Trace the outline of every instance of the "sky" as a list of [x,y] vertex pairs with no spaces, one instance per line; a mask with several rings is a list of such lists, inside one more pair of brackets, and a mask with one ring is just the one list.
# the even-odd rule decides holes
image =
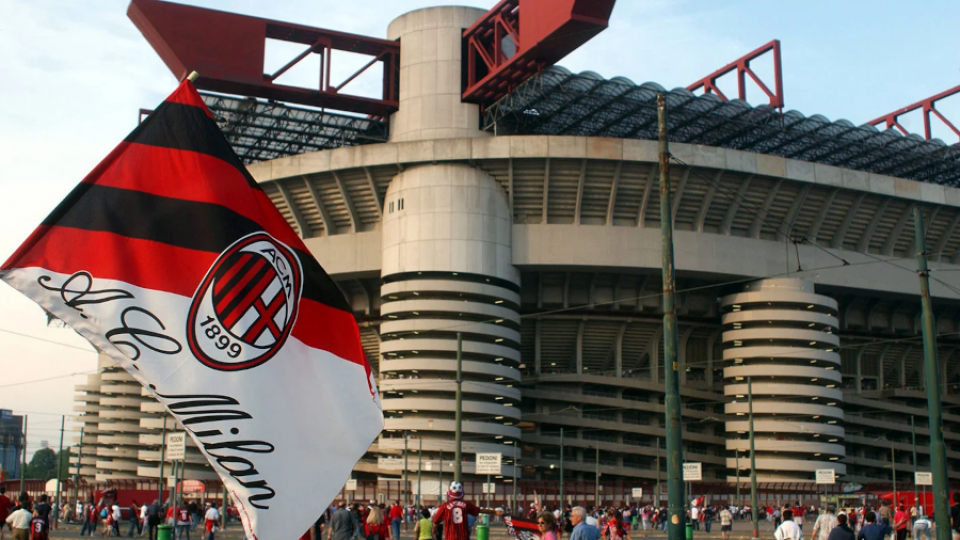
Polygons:
[[[624,76],[638,83],[654,81],[668,88],[685,86],[775,38],[782,40],[785,109],[862,123],[960,84],[960,37],[954,25],[960,18],[960,2],[932,0],[916,3],[887,0],[787,0],[776,2],[757,0],[618,0],[608,29],[559,64],[573,71],[594,71],[605,77]],[[136,125],[139,108],[154,108],[178,83],[126,16],[127,0],[1,0],[0,5],[0,183],[0,260],[5,260],[66,194]],[[58,444],[60,415],[72,414],[74,387],[96,368],[96,355],[85,341],[69,329],[49,327],[41,310],[5,284],[0,284],[0,407],[28,414],[30,455],[44,439],[54,448]],[[439,4],[429,0],[270,0],[184,0],[189,4],[383,38],[390,20],[410,10]],[[289,50],[269,43],[265,71],[271,71],[291,57]],[[960,95],[941,103],[945,115],[960,124]],[[360,59],[347,59],[335,65],[334,80],[342,79]],[[762,77],[771,73],[769,55],[753,64]],[[460,0],[460,4],[490,9],[496,0]],[[308,66],[288,76],[291,84],[312,76]],[[904,122],[911,131],[923,131],[918,115],[909,116]],[[756,88],[748,88],[748,101],[755,105],[766,101]],[[934,134],[953,144],[957,138],[937,125]],[[729,79],[720,82],[727,95],[735,95]],[[358,94],[372,88],[357,80]]]

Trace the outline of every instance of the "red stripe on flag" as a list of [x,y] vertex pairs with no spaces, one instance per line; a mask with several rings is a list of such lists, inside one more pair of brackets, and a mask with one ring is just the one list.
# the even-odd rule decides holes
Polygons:
[[250,288],[235,307],[227,315],[220,311],[219,315],[225,327],[231,328],[240,320],[247,310],[252,306],[254,299],[260,296],[271,282],[273,280],[277,278],[272,269],[261,277],[259,281]]
[[359,329],[352,314],[340,310],[308,299],[301,299],[298,316],[291,335],[310,347],[328,351],[339,357],[364,367],[368,378],[371,370],[360,341]]
[[[34,234],[39,236],[34,248],[16,261],[16,268],[40,267],[50,271],[69,275],[79,271],[88,271],[94,278],[118,280],[139,287],[191,297],[216,258],[218,254],[181,248],[157,242],[126,237],[106,232],[89,231],[62,227],[40,226]],[[137,264],[130,264],[135,259]]]
[[[101,186],[132,190],[164,197],[220,205],[258,223],[274,237],[292,247],[307,251],[303,243],[264,192],[249,188],[246,180],[234,166],[220,159],[206,154],[169,148],[132,143],[123,143],[124,151],[115,161],[112,167],[103,169],[98,176],[91,174],[83,181]],[[183,171],[190,171],[190,178],[183,178]]]
[[[223,311],[234,298],[242,292],[251,279],[252,280],[263,267],[267,265],[266,259],[258,256],[250,269],[243,275],[237,283],[220,298],[216,305],[216,310],[222,316],[226,314]],[[228,285],[225,279],[216,280],[224,285]],[[266,276],[273,276],[272,272],[268,272]],[[232,328],[232,325],[227,326]]]

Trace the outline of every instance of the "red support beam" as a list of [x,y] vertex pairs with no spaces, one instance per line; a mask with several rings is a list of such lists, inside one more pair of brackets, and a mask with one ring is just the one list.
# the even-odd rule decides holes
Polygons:
[[[128,16],[177,78],[181,80],[193,70],[201,75],[195,83],[198,88],[216,92],[269,99],[384,117],[398,109],[399,67],[400,46],[397,42],[294,24],[155,0],[131,0]],[[322,57],[317,89],[295,87],[276,83],[277,78],[314,52]],[[345,51],[371,56],[373,60],[339,86],[331,83],[330,70],[333,51]],[[263,73],[266,42],[267,38],[305,45],[305,49],[272,75]],[[383,64],[383,84],[379,100],[343,93],[344,86],[378,62]]]
[[888,114],[867,122],[868,125],[877,125],[883,123],[887,129],[894,128],[899,129],[905,136],[910,134],[900,123],[899,117],[913,111],[920,110],[924,121],[924,136],[929,142],[932,138],[931,114],[935,115],[944,124],[960,139],[960,130],[944,116],[941,112],[936,109],[936,103],[941,100],[960,93],[960,85]]
[[463,101],[479,103],[491,103],[508,93],[515,87],[544,68],[552,65],[578,48],[606,28],[616,0],[502,0],[462,34],[467,46],[467,83],[462,96]]
[[[782,110],[784,105],[782,75],[781,53],[779,40],[774,40],[723,67],[700,80],[688,86],[687,90],[692,92],[702,88],[705,93],[713,93],[726,102],[729,98],[722,93],[716,84],[719,78],[735,71],[737,75],[738,98],[747,102],[746,76],[750,77],[767,96],[771,107]],[[750,66],[750,62],[764,55],[769,52],[773,52],[774,84],[774,92],[765,84]]]

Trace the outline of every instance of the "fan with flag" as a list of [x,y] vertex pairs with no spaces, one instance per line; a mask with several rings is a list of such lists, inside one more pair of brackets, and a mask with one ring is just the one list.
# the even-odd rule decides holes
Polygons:
[[65,322],[125,369],[174,415],[221,478],[233,498],[248,537],[299,538],[343,486],[356,462],[383,428],[381,404],[350,307],[337,288],[232,151],[190,80],[186,80],[75,188],[0,269],[0,278]]

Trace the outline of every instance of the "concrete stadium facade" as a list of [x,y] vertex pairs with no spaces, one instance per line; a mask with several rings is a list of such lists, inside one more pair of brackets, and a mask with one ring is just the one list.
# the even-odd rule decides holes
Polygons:
[[[663,438],[663,373],[659,299],[660,247],[656,145],[654,141],[557,136],[495,136],[478,128],[479,107],[460,102],[460,33],[483,12],[466,8],[431,8],[406,14],[392,23],[387,36],[402,41],[400,110],[391,117],[389,142],[298,155],[252,164],[249,170],[349,298],[355,309],[369,358],[379,371],[387,428],[359,470],[388,476],[398,471],[372,467],[375,456],[400,452],[403,432],[424,439],[424,457],[435,471],[440,451],[452,453],[456,333],[463,336],[465,472],[470,473],[475,451],[503,451],[508,479],[516,456],[522,478],[556,478],[560,427],[566,429],[566,477],[592,479],[597,465],[604,478],[656,479],[657,440]],[[672,167],[677,265],[679,296],[681,374],[686,461],[703,461],[706,480],[735,479],[738,450],[744,456],[742,375],[754,374],[761,478],[770,481],[812,481],[815,468],[835,468],[848,482],[888,481],[890,445],[909,455],[909,416],[916,416],[921,441],[926,431],[917,279],[912,270],[912,209],[919,204],[927,211],[930,244],[938,267],[955,268],[960,244],[960,189],[727,148],[672,144],[671,151],[684,164]],[[939,329],[947,334],[957,331],[960,304],[951,290],[934,283]],[[941,381],[956,381],[960,367],[960,343],[947,336],[941,346]],[[960,396],[945,393],[948,455],[960,459],[960,417],[948,409]],[[781,293],[801,299],[769,310],[733,310],[733,304],[764,303]],[[761,339],[797,349],[797,358],[781,358],[757,345]],[[749,343],[755,362],[736,363],[735,342]],[[818,244],[789,244],[781,223]],[[771,318],[763,330],[745,318],[752,314]],[[789,279],[747,282],[772,276]]]
[[[566,479],[620,479],[649,483],[661,477],[656,465],[664,455],[664,405],[657,145],[655,141],[549,135],[495,135],[480,128],[480,106],[461,102],[461,32],[483,14],[482,9],[442,7],[409,12],[391,23],[387,38],[401,41],[399,111],[390,116],[390,141],[302,154],[251,164],[248,169],[351,302],[383,399],[387,427],[355,470],[360,477],[399,477],[397,457],[405,446],[423,449],[422,470],[448,469],[453,447],[457,334],[463,347],[465,473],[471,476],[476,452],[503,452],[505,478],[557,479],[561,428],[564,432]],[[815,468],[834,468],[847,482],[889,481],[891,447],[897,450],[899,468],[910,470],[910,416],[916,417],[921,471],[929,461],[917,277],[914,271],[913,208],[924,208],[935,269],[960,270],[960,189],[805,161],[712,146],[670,144],[681,164],[671,167],[677,279],[684,460],[704,463],[704,481],[730,481],[747,476],[744,377],[753,377],[759,475],[762,481],[813,482]],[[128,407],[139,423],[110,428],[136,432],[138,438],[108,441],[103,419],[90,418],[105,458],[90,458],[91,474],[136,474],[155,477],[160,407],[137,392]],[[960,380],[960,301],[954,291],[932,282],[940,342],[939,376],[944,387],[945,433],[951,480],[960,480],[960,395],[952,390]],[[77,389],[87,415],[102,414],[105,381],[103,373]],[[960,273],[936,274],[951,287],[960,285]],[[112,443],[132,451],[110,456]]]

